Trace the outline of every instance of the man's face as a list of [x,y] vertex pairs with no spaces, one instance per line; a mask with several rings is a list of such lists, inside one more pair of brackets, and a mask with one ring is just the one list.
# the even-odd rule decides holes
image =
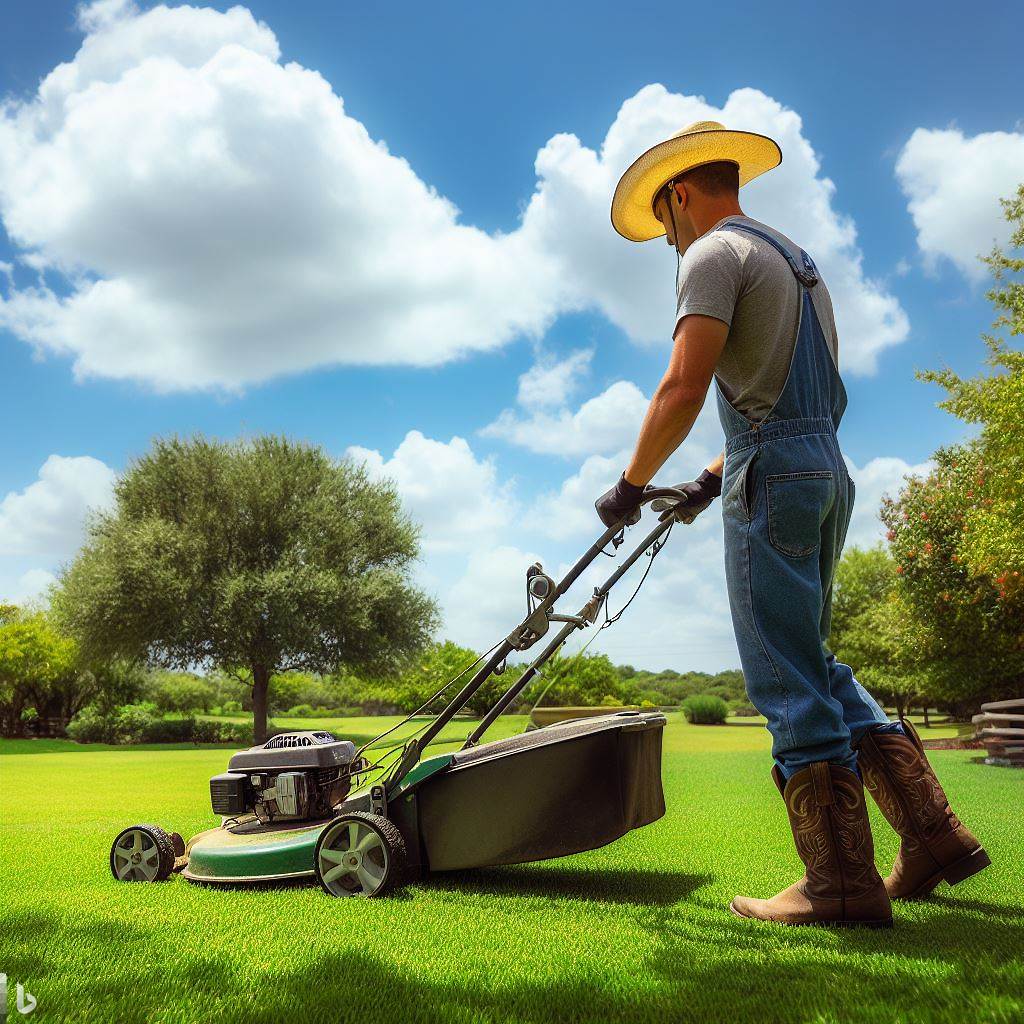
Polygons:
[[670,188],[663,188],[659,193],[654,204],[654,213],[665,227],[666,231],[665,239],[667,244],[674,247],[676,243],[676,228],[675,221],[670,211]]
[[666,229],[666,243],[675,248],[682,255],[695,239],[696,235],[689,217],[686,213],[687,197],[685,186],[675,183],[669,188],[663,188],[656,199],[653,208],[655,214]]

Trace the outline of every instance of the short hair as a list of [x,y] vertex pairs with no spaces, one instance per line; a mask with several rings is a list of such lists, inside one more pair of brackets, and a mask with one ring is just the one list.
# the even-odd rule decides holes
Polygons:
[[730,194],[737,195],[739,188],[739,169],[737,164],[726,161],[715,161],[694,168],[686,172],[677,179],[688,185],[692,185],[706,195],[715,196]]

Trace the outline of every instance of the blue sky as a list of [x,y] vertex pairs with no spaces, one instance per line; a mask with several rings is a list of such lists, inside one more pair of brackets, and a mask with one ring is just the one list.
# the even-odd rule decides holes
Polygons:
[[[914,369],[943,365],[974,372],[991,315],[969,257],[1003,235],[995,199],[1024,178],[1017,43],[1022,19],[1019,5],[993,4],[973,20],[953,5],[729,5],[358,5],[345,2],[250,3],[228,16],[226,3],[160,10],[106,0],[77,15],[72,3],[11,0],[0,8],[0,93],[9,101],[0,129],[0,371],[4,445],[0,485],[0,594],[29,597],[77,547],[84,507],[105,502],[111,477],[156,434],[282,432],[359,456],[397,480],[428,541],[422,580],[442,598],[452,636],[479,644],[517,612],[523,558],[561,565],[590,540],[584,506],[616,475],[643,402],[663,370],[671,328],[674,257],[664,246],[632,247],[611,235],[605,195],[631,145],[638,153],[678,116],[710,108],[781,137],[785,157],[776,182],[750,188],[749,212],[794,234],[823,264],[837,305],[850,407],[841,437],[862,484],[856,540],[878,535],[871,511],[881,493],[961,432]],[[736,664],[720,576],[720,526],[710,521],[675,543],[630,617],[597,643],[620,661],[712,669]],[[691,476],[716,441],[709,421],[671,469]],[[66,61],[77,78],[59,73],[40,99],[39,83]]]

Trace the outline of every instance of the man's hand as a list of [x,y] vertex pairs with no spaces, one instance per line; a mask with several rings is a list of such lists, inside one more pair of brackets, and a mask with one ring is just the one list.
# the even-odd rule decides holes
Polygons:
[[616,485],[594,502],[599,517],[606,527],[611,527],[625,518],[625,525],[633,525],[640,520],[640,502],[646,487],[630,483],[623,473]]
[[706,468],[695,480],[678,485],[677,489],[683,491],[687,496],[687,502],[679,509],[679,516],[685,523],[690,523],[711,504],[713,500],[721,495],[722,487],[722,477]]

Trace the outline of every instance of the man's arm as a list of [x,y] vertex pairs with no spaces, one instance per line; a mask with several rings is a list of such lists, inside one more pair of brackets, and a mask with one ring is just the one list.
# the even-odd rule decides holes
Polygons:
[[[653,396],[642,426],[633,457],[625,473],[627,483],[642,487],[649,483],[658,470],[688,435],[702,407],[729,330],[728,324],[714,317],[692,314],[683,317],[679,322],[674,336],[674,346],[669,366]],[[720,477],[722,469],[722,459],[720,455],[708,468]]]

